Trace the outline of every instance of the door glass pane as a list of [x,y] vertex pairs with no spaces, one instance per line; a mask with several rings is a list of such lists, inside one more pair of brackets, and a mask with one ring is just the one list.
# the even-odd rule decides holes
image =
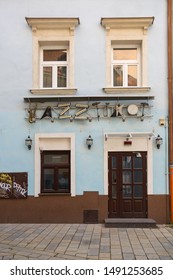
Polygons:
[[53,190],[54,188],[54,169],[45,168],[44,171],[44,190]]
[[43,87],[46,88],[52,87],[52,67],[43,67]]
[[68,168],[59,168],[58,173],[58,188],[59,190],[64,189],[62,190],[68,191],[69,189],[69,172]]
[[116,171],[113,171],[112,174],[112,183],[116,183],[117,182],[117,178]]
[[134,185],[134,197],[143,197],[143,189],[142,185]]
[[58,67],[57,68],[57,87],[66,87],[67,83],[67,67],[65,66],[60,66]]
[[132,175],[131,171],[124,171],[122,172],[123,180],[123,184],[131,183],[132,181]]
[[142,183],[143,181],[143,174],[142,170],[140,170],[142,171],[134,170],[134,174],[133,178],[134,176],[133,180],[134,178],[134,183]]
[[123,198],[131,198],[132,196],[132,187],[129,185],[123,185]]
[[120,49],[113,49],[113,60],[137,60],[137,48],[130,49],[129,47],[128,49],[122,48],[124,49],[118,48]]
[[115,184],[113,184],[112,187],[112,197],[114,200],[117,196],[116,192],[117,188]]
[[113,86],[123,86],[123,66],[121,65],[114,65],[113,68]]
[[67,163],[69,162],[69,158],[68,154],[58,154],[54,153],[56,154],[45,154],[44,157],[44,164],[56,164],[63,163],[61,164]]
[[116,168],[117,166],[116,156],[112,156],[112,169]]
[[128,86],[137,86],[137,66],[135,65],[129,65],[128,68]]
[[43,61],[67,61],[67,50],[65,49],[61,49],[57,50],[43,50]]
[[131,156],[123,156],[122,159],[122,163],[123,169],[130,169],[132,166],[132,160]]
[[134,167],[133,165],[133,167],[137,169],[138,168],[142,168],[142,156],[140,157],[136,157],[135,155],[133,162]]

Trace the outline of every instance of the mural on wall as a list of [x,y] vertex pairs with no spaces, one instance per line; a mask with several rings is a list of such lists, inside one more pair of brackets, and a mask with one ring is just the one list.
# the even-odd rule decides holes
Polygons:
[[26,172],[18,173],[7,173],[3,172],[5,173],[0,173],[0,198],[4,198],[6,199],[10,198],[19,199],[25,198],[27,197],[28,185],[28,176]]

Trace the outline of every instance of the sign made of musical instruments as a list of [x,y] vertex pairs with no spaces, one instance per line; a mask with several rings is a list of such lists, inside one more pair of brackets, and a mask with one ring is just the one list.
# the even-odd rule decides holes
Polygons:
[[26,172],[16,173],[7,173],[3,172],[5,173],[0,173],[0,196],[1,200],[2,198],[9,199],[7,198],[20,199],[25,198],[27,197],[28,187],[28,175]]
[[60,103],[56,105],[40,106],[37,104],[29,104],[29,108],[26,108],[27,118],[30,123],[34,123],[36,120],[49,119],[53,122],[57,119],[58,120],[62,120],[69,119],[70,121],[77,120],[87,120],[92,121],[92,119],[96,119],[100,120],[102,118],[120,118],[123,120],[130,117],[134,117],[139,118],[143,121],[145,117],[151,117],[151,107],[148,103],[132,104],[120,104],[106,103],[96,102],[91,104],[79,103],[73,104],[75,103]]

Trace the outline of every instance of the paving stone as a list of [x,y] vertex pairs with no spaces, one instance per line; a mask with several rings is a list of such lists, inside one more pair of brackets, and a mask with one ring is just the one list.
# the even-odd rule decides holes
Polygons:
[[155,229],[146,228],[140,229],[136,228],[105,228],[103,224],[91,224],[87,225],[83,224],[9,224],[0,224],[0,259],[72,259],[108,259],[161,259],[165,260],[169,259],[173,259],[173,229],[163,225]]
[[133,254],[127,253],[123,253],[123,256],[124,260],[134,260],[135,259],[135,255]]
[[14,260],[24,260],[29,258],[26,256],[16,254],[15,256],[14,254]]

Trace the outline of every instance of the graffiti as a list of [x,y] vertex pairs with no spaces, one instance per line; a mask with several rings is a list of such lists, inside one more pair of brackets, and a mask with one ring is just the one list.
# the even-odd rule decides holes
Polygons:
[[26,198],[27,196],[27,173],[0,173],[0,198]]

